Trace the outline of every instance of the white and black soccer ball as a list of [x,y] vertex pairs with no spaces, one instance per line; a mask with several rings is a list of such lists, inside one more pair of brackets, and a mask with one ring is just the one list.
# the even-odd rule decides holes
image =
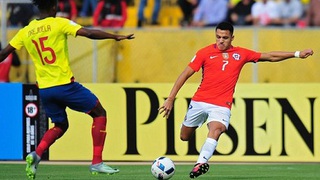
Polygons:
[[173,162],[170,158],[164,157],[159,157],[153,161],[151,168],[151,172],[152,174],[156,179],[165,180],[169,179],[174,175],[175,171],[175,166]]

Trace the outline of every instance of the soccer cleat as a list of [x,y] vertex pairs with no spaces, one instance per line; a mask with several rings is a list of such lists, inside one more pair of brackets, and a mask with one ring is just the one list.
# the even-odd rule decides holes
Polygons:
[[36,153],[34,150],[33,152],[29,153],[26,157],[26,164],[27,162],[26,168],[27,178],[30,179],[35,179],[37,168],[38,165],[41,159]]
[[90,169],[89,167],[91,174],[95,175],[98,174],[111,174],[118,173],[119,171],[119,169],[115,169],[110,167],[110,166],[107,165],[102,162],[101,163],[93,165],[90,165]]
[[209,164],[207,163],[196,163],[194,167],[190,173],[190,178],[196,178],[201,175],[206,173],[209,169]]

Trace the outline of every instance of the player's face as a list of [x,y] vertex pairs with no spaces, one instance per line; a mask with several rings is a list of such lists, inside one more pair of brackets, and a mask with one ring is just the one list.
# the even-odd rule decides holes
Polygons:
[[233,40],[234,36],[232,35],[231,35],[230,31],[226,30],[217,29],[216,32],[216,43],[219,50],[224,51],[230,48],[231,44],[231,43]]

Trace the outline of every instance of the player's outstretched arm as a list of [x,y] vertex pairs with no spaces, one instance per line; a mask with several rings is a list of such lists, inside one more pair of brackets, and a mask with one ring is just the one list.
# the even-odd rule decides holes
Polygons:
[[265,61],[276,62],[292,58],[299,58],[304,59],[314,54],[312,49],[304,49],[306,50],[292,52],[276,51],[266,53],[262,53],[261,56],[260,61]]
[[82,28],[78,30],[77,33],[78,36],[83,36],[92,39],[113,39],[117,41],[120,41],[126,39],[135,39],[134,34],[125,35],[121,35],[113,34],[97,29]]

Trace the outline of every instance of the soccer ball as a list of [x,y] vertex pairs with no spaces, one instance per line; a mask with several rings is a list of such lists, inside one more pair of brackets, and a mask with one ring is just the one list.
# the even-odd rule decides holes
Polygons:
[[151,172],[152,174],[156,179],[165,180],[169,179],[174,175],[175,171],[175,166],[173,162],[170,158],[164,157],[159,157],[153,161],[151,168]]

